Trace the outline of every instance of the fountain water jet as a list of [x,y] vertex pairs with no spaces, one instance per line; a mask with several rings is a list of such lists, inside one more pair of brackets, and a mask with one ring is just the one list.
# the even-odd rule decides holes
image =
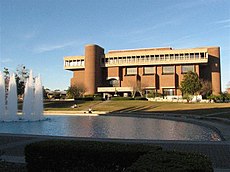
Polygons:
[[3,74],[0,72],[0,113],[3,113],[1,114],[3,115],[0,114],[0,121],[4,120],[6,117],[5,118],[6,114],[6,110],[5,101],[6,103],[5,96],[5,83]]
[[7,101],[7,106],[6,117],[6,121],[14,121],[18,119],[17,114],[18,103],[17,98],[17,90],[16,85],[15,76],[13,73],[10,77],[8,92]]
[[24,95],[23,108],[23,118],[26,120],[31,120],[33,119],[32,114],[33,116],[34,104],[34,89],[33,80],[32,69],[30,72],[29,78],[27,80],[25,87]]
[[36,78],[35,79],[35,88],[34,85],[34,81],[32,73],[30,70],[30,74],[28,79],[26,83],[24,94],[23,108],[23,112],[22,115],[18,115],[17,112],[18,101],[17,94],[17,90],[15,78],[15,76],[13,73],[10,77],[9,87],[8,89],[7,104],[5,100],[6,95],[5,88],[5,83],[4,78],[2,73],[0,71],[0,121],[31,121],[44,120],[43,111],[43,93],[41,81],[40,76]]
[[40,74],[35,80],[35,85],[34,100],[34,117],[36,120],[40,120],[44,119],[43,112],[43,90],[41,81],[40,76]]

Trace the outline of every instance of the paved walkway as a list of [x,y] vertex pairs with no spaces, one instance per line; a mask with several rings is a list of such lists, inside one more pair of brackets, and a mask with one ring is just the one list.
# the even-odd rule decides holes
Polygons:
[[[216,142],[205,142],[171,141],[163,141],[141,140],[139,141],[135,140],[131,140],[109,139],[97,139],[95,140],[105,141],[107,140],[117,142],[134,142],[149,143],[162,146],[166,150],[175,150],[189,152],[198,152],[207,155],[211,160],[216,171],[230,171],[230,141]],[[4,153],[0,158],[6,161],[11,162],[21,163],[25,163],[24,151],[24,147],[28,144],[34,142],[50,139],[67,139],[82,140],[82,138],[72,138],[62,137],[40,136],[24,135],[4,134],[0,134],[0,150]],[[83,139],[86,140],[94,140],[92,139]]]
[[[178,120],[190,122],[209,127],[219,132],[223,137],[226,141],[214,142],[204,142],[182,141],[164,141],[142,140],[131,140],[109,139],[95,139],[85,138],[84,140],[112,141],[117,142],[134,142],[149,143],[158,145],[162,146],[166,150],[175,150],[189,152],[198,152],[207,155],[212,161],[215,172],[230,172],[230,125],[229,121],[225,121],[217,119],[203,118],[192,118],[188,116],[184,117],[185,116],[181,117],[175,114],[166,114],[160,115],[156,114],[132,113],[128,113],[121,112],[113,114],[107,114],[105,115],[122,116],[131,116],[153,118],[158,118],[174,120]],[[12,134],[0,134],[0,159],[10,162],[25,163],[24,150],[25,146],[30,143],[50,139],[66,139],[83,140],[83,138],[58,137],[46,136],[19,135]]]

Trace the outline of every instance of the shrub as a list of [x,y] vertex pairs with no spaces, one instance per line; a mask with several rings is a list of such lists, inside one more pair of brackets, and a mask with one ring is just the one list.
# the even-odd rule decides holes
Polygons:
[[210,100],[214,100],[214,102],[228,102],[229,99],[230,101],[230,94],[226,93],[222,93],[219,95],[212,95],[208,96],[209,101]]
[[94,99],[94,97],[81,97],[79,98],[75,98],[75,101],[81,100],[82,101],[93,101]]
[[122,97],[118,96],[117,97],[113,97],[110,99],[116,101],[125,100],[134,100],[134,98],[128,97]]
[[172,171],[181,172],[213,172],[213,170],[211,162],[206,156],[200,154],[194,153],[184,153],[172,151],[160,151],[156,152],[153,152],[146,154],[142,156],[131,166],[125,171],[130,172],[153,172],[151,171],[158,172],[163,172],[161,171],[168,172],[174,172]]
[[163,97],[163,94],[159,93],[156,93],[156,92],[152,90],[147,92],[147,97],[149,98],[162,97]]
[[187,100],[187,104],[188,103],[193,99],[193,95],[188,94],[184,94],[183,96],[184,97],[182,98]]
[[44,141],[30,144],[26,146],[25,150],[25,154],[27,165],[28,171],[66,171],[70,170],[81,171],[104,171],[108,170],[113,171],[122,171],[123,169],[128,167],[134,162],[142,155],[152,150],[153,151],[160,150],[161,148],[157,146],[153,146],[140,144],[124,144],[104,142],[77,141],[56,140],[52,140],[48,141]]
[[72,98],[77,99],[75,98],[83,97],[84,94],[86,90],[85,90],[84,86],[78,85],[74,86],[72,86],[67,89],[67,96],[68,98]]
[[103,100],[103,98],[101,94],[94,94],[93,98],[94,96],[94,101],[99,101]]
[[162,151],[161,147],[142,144],[130,144],[106,142],[84,141],[54,140],[49,140],[30,144],[25,147],[25,154],[28,171],[75,171],[86,172],[90,171],[107,172],[119,171],[134,172],[162,172],[160,171],[169,172],[175,171],[180,172],[212,172],[213,170],[211,162],[206,156],[195,153],[183,153],[172,151]]
[[121,97],[117,96],[119,97],[112,97],[112,100],[118,101],[123,100],[147,100],[147,98],[143,97],[137,97],[133,98],[131,97]]
[[102,100],[102,99],[101,95],[96,94],[94,95],[87,95],[83,97],[80,97],[74,99],[76,100],[89,101],[97,101]]
[[149,100],[145,97],[135,97],[135,100]]

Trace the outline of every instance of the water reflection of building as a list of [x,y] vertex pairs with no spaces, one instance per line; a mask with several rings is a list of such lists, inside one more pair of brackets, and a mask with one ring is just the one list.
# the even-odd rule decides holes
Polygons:
[[115,138],[124,138],[128,139],[135,138],[135,135],[132,133],[134,132],[136,127],[133,122],[133,120],[132,118],[128,118],[128,121],[126,117],[111,117],[107,120],[106,120],[108,123],[107,127],[108,131],[108,137]]
[[220,47],[204,47],[184,49],[160,48],[149,48],[126,50],[120,50],[110,51],[106,54],[104,53],[104,49],[97,45],[85,45],[85,56],[70,56],[64,57],[64,69],[73,71],[73,77],[71,80],[71,86],[80,85],[85,87],[88,94],[100,93],[127,95],[134,89],[134,85],[142,88],[147,92],[156,92],[168,95],[176,96],[181,95],[181,92],[179,86],[184,74],[190,71],[196,72],[200,78],[211,82],[212,86],[213,94],[219,94],[221,90],[220,71]]

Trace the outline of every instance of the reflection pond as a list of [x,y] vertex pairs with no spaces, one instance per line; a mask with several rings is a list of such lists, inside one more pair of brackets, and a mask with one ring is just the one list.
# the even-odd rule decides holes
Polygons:
[[87,116],[70,116],[65,115],[61,116],[46,116],[50,119],[45,121],[31,122],[0,122],[0,133],[27,134],[37,135],[60,136],[80,137],[99,138],[108,138],[131,139],[138,139],[161,140],[182,140],[205,141],[220,141],[221,139],[219,135],[214,131],[209,128],[190,123],[169,120],[157,119],[145,118],[125,117],[101,116],[97,117]]

